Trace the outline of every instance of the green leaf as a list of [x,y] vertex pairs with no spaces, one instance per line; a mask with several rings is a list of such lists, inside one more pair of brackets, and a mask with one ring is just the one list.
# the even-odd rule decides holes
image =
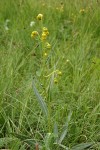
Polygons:
[[43,112],[46,117],[48,117],[48,111],[47,106],[43,99],[39,93],[35,85],[34,80],[33,83],[33,89],[37,98],[38,101]]
[[82,143],[77,145],[71,148],[73,149],[70,150],[83,150],[90,147],[95,143],[92,142],[88,142],[90,143]]
[[50,144],[52,136],[52,133],[47,133],[47,134],[44,140],[46,150],[50,150]]
[[70,119],[71,119],[72,113],[71,111],[68,116],[67,121],[64,126],[63,129],[63,130],[60,137],[58,141],[59,144],[61,144],[66,135],[68,131],[68,127]]

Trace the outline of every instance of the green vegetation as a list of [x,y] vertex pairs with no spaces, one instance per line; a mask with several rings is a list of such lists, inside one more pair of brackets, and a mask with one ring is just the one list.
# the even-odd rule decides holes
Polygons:
[[[0,149],[23,150],[83,150],[85,149],[100,150],[100,2],[95,0],[71,0],[25,0],[1,0],[0,3]],[[38,14],[43,14],[39,16]]]

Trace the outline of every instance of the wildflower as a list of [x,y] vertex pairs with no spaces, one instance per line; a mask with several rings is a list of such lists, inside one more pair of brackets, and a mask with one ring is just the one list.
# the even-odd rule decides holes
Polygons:
[[33,38],[38,35],[40,34],[36,31],[33,31],[31,34],[32,39]]
[[45,51],[44,56],[46,57],[48,55]]
[[45,27],[43,27],[43,32],[47,35],[49,35],[48,29]]
[[51,47],[51,46],[47,41],[46,46],[46,48],[50,49]]
[[67,58],[66,62],[68,63],[69,61]]
[[34,26],[35,24],[35,22],[33,21],[30,22],[30,27]]
[[60,72],[59,70],[58,75],[61,76],[62,74],[61,70]]
[[42,34],[42,35],[41,39],[44,40],[46,40],[47,36],[44,31]]
[[85,9],[81,9],[80,12],[82,14],[86,13],[85,12]]
[[44,33],[47,35],[49,35],[49,31],[48,31]]
[[45,27],[43,27],[43,32],[47,32],[49,30]]
[[38,14],[37,19],[38,20],[42,20],[43,18],[43,14]]
[[58,82],[58,81],[55,77],[54,82],[56,85]]

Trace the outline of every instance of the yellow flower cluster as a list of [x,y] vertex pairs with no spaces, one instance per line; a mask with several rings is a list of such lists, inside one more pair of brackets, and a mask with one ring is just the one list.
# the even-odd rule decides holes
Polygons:
[[49,32],[47,28],[45,27],[43,27],[43,32],[47,35],[49,35]]
[[31,34],[32,39],[33,38],[37,36],[38,35],[40,34],[36,31],[33,31]]
[[[57,73],[57,75],[62,76],[62,72],[58,70]],[[56,78],[54,78],[54,83],[57,84],[58,83],[58,79]]]
[[[45,47],[46,49],[50,49],[51,47],[51,46],[47,41]],[[48,56],[47,52],[45,52],[44,55],[45,57]]]
[[64,3],[62,2],[61,1],[60,6],[56,7],[56,11],[57,10],[61,12],[64,12]]
[[[42,27],[42,25],[41,23],[42,31],[41,35],[36,31],[34,31],[31,33],[31,37],[34,38],[37,36],[38,36],[38,40],[41,40],[42,44],[43,56],[46,57],[48,56],[47,49],[50,49],[51,47],[51,45],[47,42],[47,38],[49,34],[48,28],[46,27]],[[43,14],[38,14],[37,16],[37,20],[40,20],[40,22],[43,18]]]
[[82,14],[86,13],[85,12],[85,9],[81,9],[80,12]]
[[45,27],[43,27],[42,32],[41,40],[43,41],[47,39],[47,37],[49,34],[49,32],[47,28]]
[[[47,41],[47,38],[49,34],[48,28],[47,27],[43,27],[43,25],[41,21],[40,23],[42,30],[42,32],[41,30],[39,34],[38,31],[34,31],[31,33],[31,37],[33,38],[37,37],[36,42],[40,43],[39,44],[39,50],[41,51],[39,55],[41,62],[42,65],[40,67],[39,73],[37,70],[36,75],[39,76],[40,76],[42,71],[41,72],[41,68],[43,65],[44,72],[42,73],[45,73],[45,68],[44,68],[46,64],[45,62],[46,62],[48,55],[49,52],[51,48],[51,44]],[[53,81],[56,85],[57,84],[62,75],[62,72],[59,70],[54,70],[53,72],[46,76],[44,77],[48,77],[53,74],[54,74],[54,78]],[[38,14],[37,19],[37,20],[41,20],[43,19],[43,15],[42,14]],[[63,9],[63,4],[62,7]],[[48,63],[47,66],[48,68]],[[47,70],[46,71],[47,73]]]

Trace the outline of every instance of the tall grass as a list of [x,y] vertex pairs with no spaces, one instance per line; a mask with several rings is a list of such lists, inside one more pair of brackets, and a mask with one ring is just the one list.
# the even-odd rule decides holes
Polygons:
[[[58,150],[62,149],[73,150],[84,150],[85,148],[90,149],[91,146],[93,150],[100,150],[100,100],[100,79],[99,75],[100,71],[100,12],[100,2],[95,0],[82,1],[78,0],[71,1],[67,0],[60,1],[48,0],[35,1],[31,0],[1,0],[0,3],[0,74],[0,149],[24,150],[27,149]],[[51,45],[51,49],[46,52],[48,57],[44,57],[44,48],[40,39],[35,40],[31,38],[31,31],[37,30],[41,35],[41,23],[35,18],[39,14],[43,14],[43,26],[47,27],[49,31],[48,41]],[[30,21],[34,21],[35,23],[31,28]],[[59,75],[59,71],[62,73]]]

